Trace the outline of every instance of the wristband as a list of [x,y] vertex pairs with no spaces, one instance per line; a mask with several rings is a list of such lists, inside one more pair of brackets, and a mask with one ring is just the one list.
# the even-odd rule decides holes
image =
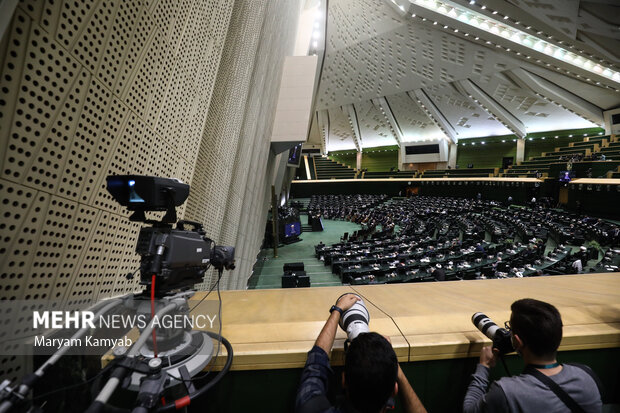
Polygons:
[[335,305],[334,305],[330,308],[329,312],[332,313],[334,311],[338,311],[342,317],[343,313],[343,310],[337,306]]

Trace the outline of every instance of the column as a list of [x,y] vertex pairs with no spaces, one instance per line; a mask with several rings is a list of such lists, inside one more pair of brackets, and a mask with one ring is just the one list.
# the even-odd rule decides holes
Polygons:
[[519,163],[524,161],[525,143],[525,139],[517,139],[517,144],[516,157],[515,164],[518,165]]
[[357,151],[356,164],[356,168],[358,171],[362,169],[362,153],[361,151]]
[[456,143],[451,142],[449,145],[449,150],[448,165],[451,169],[456,167],[457,153],[457,148],[458,144]]

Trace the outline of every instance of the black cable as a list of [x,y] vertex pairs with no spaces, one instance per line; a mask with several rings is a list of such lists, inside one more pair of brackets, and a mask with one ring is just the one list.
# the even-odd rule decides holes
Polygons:
[[218,336],[219,337],[217,350],[212,363],[207,371],[199,375],[193,377],[189,379],[185,379],[181,377],[176,377],[169,373],[167,374],[174,379],[181,382],[191,382],[203,379],[209,375],[212,370],[215,361],[219,355],[222,341],[222,317],[221,319],[222,311],[222,306],[221,293],[219,288],[219,284],[222,276],[223,270],[219,270],[218,280],[214,286],[215,288],[217,285],[217,290],[219,303],[218,314],[219,325]]
[[[227,350],[227,360],[223,368],[215,377],[215,378],[192,394],[190,396],[190,402],[201,396],[221,380],[225,374],[229,371],[232,364],[233,356],[233,350],[229,341],[221,335],[207,331],[206,333],[212,338],[219,339]],[[176,406],[174,402],[169,403],[160,407],[156,411],[157,413],[168,412],[175,410]]]
[[60,388],[31,398],[31,401],[34,401],[62,391],[64,391],[82,386],[92,382],[108,371],[110,364],[89,379],[83,382],[77,383]]
[[[217,283],[212,286],[211,288],[204,297],[200,299],[199,302],[194,305],[189,311],[190,313],[206,299],[210,294],[219,282],[219,278],[218,277]],[[207,271],[210,267],[210,263],[208,268],[207,266]],[[218,276],[221,277],[221,276],[222,275]]]

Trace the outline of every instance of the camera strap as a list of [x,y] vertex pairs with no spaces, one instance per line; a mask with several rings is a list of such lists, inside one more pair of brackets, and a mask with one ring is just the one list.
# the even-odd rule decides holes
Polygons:
[[544,384],[569,408],[572,413],[586,413],[584,409],[564,390],[552,379],[541,372],[535,368],[531,366],[527,366],[525,370],[524,369],[524,374],[530,374],[536,378]]

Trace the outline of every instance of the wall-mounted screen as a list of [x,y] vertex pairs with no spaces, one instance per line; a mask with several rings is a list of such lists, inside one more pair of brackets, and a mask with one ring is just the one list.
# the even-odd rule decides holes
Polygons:
[[301,157],[302,144],[300,143],[294,147],[289,150],[289,155],[287,165],[293,167],[299,167],[300,163]]
[[439,144],[431,144],[427,145],[421,145],[409,146],[405,146],[405,150],[407,155],[433,154],[439,153],[440,151]]

